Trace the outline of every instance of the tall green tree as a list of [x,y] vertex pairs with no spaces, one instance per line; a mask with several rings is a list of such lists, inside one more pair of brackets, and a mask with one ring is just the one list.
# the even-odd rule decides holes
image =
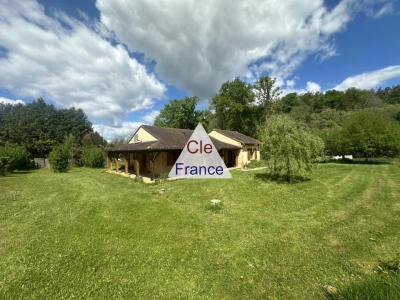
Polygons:
[[376,95],[381,98],[387,103],[392,104],[400,104],[400,85],[398,85],[391,87],[387,87],[384,89],[380,89],[376,91]]
[[155,126],[163,127],[167,127],[189,129],[194,129],[198,123],[201,119],[202,115],[201,111],[197,110],[196,106],[199,100],[197,97],[186,97],[183,99],[178,100],[176,99],[171,101],[170,103],[166,104],[157,117],[154,122]]
[[267,160],[270,172],[275,177],[282,177],[291,183],[295,178],[308,176],[312,169],[312,164],[315,159],[323,155],[324,144],[321,138],[313,134],[304,126],[300,126],[292,119],[283,115],[274,115],[269,118],[266,123],[261,129],[260,134],[261,141],[263,142],[262,147],[263,156]]
[[46,156],[54,146],[63,143],[66,136],[71,135],[79,141],[87,133],[92,132],[92,125],[85,114],[82,110],[73,108],[63,109],[57,109],[52,105],[48,104],[41,98],[25,105],[8,105],[0,104],[0,145],[7,142],[25,146],[32,156]]
[[82,137],[82,143],[83,147],[93,147],[91,146],[103,148],[107,145],[107,141],[96,131],[95,132],[91,132],[86,134]]
[[211,107],[214,111],[215,121],[215,125],[221,129],[234,130],[252,136],[254,135],[260,118],[260,112],[258,107],[254,104],[255,96],[252,90],[252,86],[237,78],[232,81],[225,82],[221,87],[218,94],[212,98]]
[[271,107],[272,103],[276,101],[280,96],[282,92],[279,86],[277,86],[276,82],[276,78],[272,78],[268,76],[261,76],[257,81],[254,86],[254,87],[256,91],[256,97],[260,106],[262,107],[265,112]]
[[370,158],[385,156],[392,157],[399,155],[400,151],[400,125],[396,121],[381,114],[375,111],[361,111],[350,115],[344,123],[341,132],[343,144],[341,148],[347,152],[342,154],[352,154],[357,157]]

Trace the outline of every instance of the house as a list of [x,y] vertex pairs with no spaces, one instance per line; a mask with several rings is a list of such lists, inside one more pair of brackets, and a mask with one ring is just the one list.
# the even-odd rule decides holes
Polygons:
[[[145,125],[141,125],[133,134],[129,139],[128,143],[107,149],[107,168],[111,171],[115,171],[119,174],[120,165],[120,161],[124,160],[124,175],[133,177],[138,176],[149,179],[154,179],[164,174],[168,174],[193,132],[193,130],[186,129],[166,128]],[[245,165],[248,161],[260,159],[260,155],[259,146],[261,142],[255,139],[235,131],[215,129],[209,133],[211,140],[228,168],[236,168]]]

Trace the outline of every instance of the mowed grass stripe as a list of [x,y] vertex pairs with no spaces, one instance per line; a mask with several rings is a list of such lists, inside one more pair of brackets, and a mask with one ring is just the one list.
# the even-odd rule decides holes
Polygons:
[[[319,164],[311,180],[290,185],[263,180],[263,170],[251,172],[232,171],[233,180],[184,180],[155,185],[144,185],[129,179],[108,174],[102,170],[74,169],[65,174],[55,174],[45,169],[0,178],[1,232],[0,253],[4,259],[0,263],[0,298],[185,298],[218,299],[224,298],[317,299],[325,297],[323,286],[328,284],[340,287],[359,281],[372,272],[381,259],[389,259],[398,256],[400,222],[398,218],[400,180],[399,161],[384,165],[363,165]],[[210,199],[220,199],[224,203],[222,211],[214,212],[208,209]],[[160,188],[166,188],[166,193],[159,194]]]

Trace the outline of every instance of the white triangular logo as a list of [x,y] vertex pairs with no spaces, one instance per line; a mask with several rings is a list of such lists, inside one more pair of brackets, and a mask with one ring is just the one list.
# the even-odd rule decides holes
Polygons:
[[192,134],[170,172],[168,177],[173,178],[233,178],[207,133],[201,124],[199,123]]

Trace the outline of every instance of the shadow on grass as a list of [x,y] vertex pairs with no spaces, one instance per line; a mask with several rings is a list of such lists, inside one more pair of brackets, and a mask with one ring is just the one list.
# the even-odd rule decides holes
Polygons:
[[373,274],[368,275],[361,279],[353,282],[334,291],[330,290],[326,291],[326,299],[336,300],[343,299],[364,299],[368,300],[395,299],[400,299],[400,259],[388,262],[384,262],[380,264]]
[[298,176],[293,177],[290,181],[288,180],[286,176],[279,176],[273,175],[269,173],[259,173],[255,174],[255,179],[260,180],[266,182],[274,182],[282,184],[287,184],[298,183],[308,181],[310,180],[310,178]]
[[350,160],[352,159],[340,159],[338,160],[329,160],[321,162],[319,163],[333,163],[346,164],[365,165],[389,165],[392,163],[389,161],[377,159],[370,160],[356,159]]

